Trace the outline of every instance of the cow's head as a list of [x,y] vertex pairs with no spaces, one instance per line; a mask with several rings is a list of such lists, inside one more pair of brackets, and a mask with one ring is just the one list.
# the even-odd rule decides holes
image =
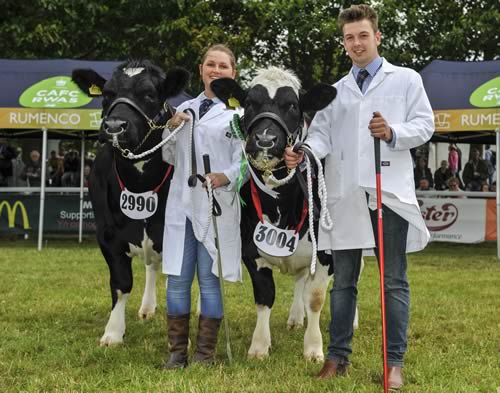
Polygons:
[[304,112],[321,110],[329,104],[336,96],[336,89],[330,85],[322,84],[317,85],[307,92],[301,91],[301,83],[292,71],[272,67],[258,71],[257,75],[250,84],[249,89],[243,90],[233,79],[219,79],[211,83],[212,89],[217,96],[227,104],[231,97],[238,99],[244,109],[244,116],[242,122],[242,130],[246,138],[246,149],[251,165],[259,171],[273,171],[282,160],[285,148],[292,145],[299,139],[303,137]]
[[82,91],[91,96],[102,96],[103,113],[99,139],[102,143],[115,140],[122,151],[126,149],[134,153],[139,153],[152,147],[161,140],[161,132],[166,122],[173,114],[172,109],[165,100],[180,93],[189,80],[189,73],[181,68],[175,68],[166,73],[160,68],[145,60],[143,61],[133,61],[121,64],[114,71],[111,79],[107,81],[94,70],[86,69],[77,69],[73,71],[72,78]]

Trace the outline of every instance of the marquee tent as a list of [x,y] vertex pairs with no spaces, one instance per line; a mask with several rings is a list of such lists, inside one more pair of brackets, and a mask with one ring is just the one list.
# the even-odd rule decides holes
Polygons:
[[436,130],[432,142],[452,142],[490,144],[495,144],[494,131],[500,128],[500,60],[473,62],[465,62],[434,60],[420,72],[423,80],[424,86],[434,111]]
[[[500,145],[500,60],[473,62],[462,62],[435,60],[425,67],[420,73],[435,116],[435,132],[432,139],[433,142],[441,142],[491,144],[496,144],[498,152]],[[500,258],[500,188],[497,186],[496,199],[497,243],[497,258]],[[497,185],[500,184],[500,154],[497,154],[496,166],[497,170]]]
[[[60,139],[65,138],[82,138],[80,200],[80,218],[83,204],[83,180],[84,140],[97,134],[101,121],[101,98],[90,98],[81,92],[71,80],[71,72],[77,68],[89,68],[93,69],[106,79],[110,78],[114,69],[123,62],[117,61],[91,61],[64,59],[52,60],[22,60],[0,59],[0,136],[31,137],[43,137],[42,150],[42,157],[47,157],[47,138],[52,137]],[[40,191],[40,212],[38,242],[38,249],[42,247],[44,203],[46,189],[45,184],[46,160],[42,160],[42,180],[39,190],[30,187],[30,191]],[[190,97],[187,93],[182,93],[170,100],[171,105],[176,106]],[[80,222],[80,242],[82,234],[82,227]],[[27,191],[12,189],[12,191]]]

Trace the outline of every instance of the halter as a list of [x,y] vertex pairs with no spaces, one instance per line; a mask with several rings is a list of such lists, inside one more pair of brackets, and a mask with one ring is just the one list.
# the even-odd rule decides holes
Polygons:
[[[253,118],[245,129],[245,133],[247,134],[247,142],[252,128],[258,120],[265,119],[269,119],[277,123],[286,134],[287,136],[287,146],[293,146],[297,140],[301,138],[303,129],[302,125],[304,122],[302,117],[298,127],[292,132],[288,128],[286,124],[280,116],[272,112],[262,112]],[[284,161],[283,157],[277,161],[271,162],[266,156],[261,162],[257,162],[254,158],[249,155],[248,159],[252,166],[261,171],[263,171],[265,175],[270,176],[273,172],[284,167],[282,166],[276,167]],[[265,154],[269,148],[261,147],[257,141],[257,145],[264,150]]]
[[[103,128],[106,134],[112,136],[113,140],[112,142],[113,146],[119,150],[125,158],[132,152],[128,149],[124,149],[119,145],[118,136],[119,135],[126,131],[122,126],[120,131],[115,133],[109,132],[109,128],[106,127],[105,122],[110,115],[112,110],[119,104],[125,104],[130,106],[138,112],[147,122],[149,129],[147,133],[143,139],[133,151],[134,153],[138,151],[146,141],[154,130],[163,129],[166,124],[166,119],[164,122],[164,118],[167,113],[172,117],[174,113],[170,104],[166,100],[164,103],[158,114],[152,119],[136,104],[131,100],[125,97],[114,100],[103,118]],[[161,122],[164,124],[157,124]]]

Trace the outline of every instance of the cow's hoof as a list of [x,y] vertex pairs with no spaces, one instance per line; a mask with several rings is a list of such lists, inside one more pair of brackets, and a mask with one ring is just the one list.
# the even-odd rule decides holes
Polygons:
[[294,330],[299,330],[303,328],[304,326],[303,321],[292,320],[288,320],[287,325],[287,329],[291,331]]
[[123,336],[111,334],[107,334],[105,333],[100,340],[100,346],[108,346],[106,347],[122,345],[123,343]]
[[261,360],[269,357],[269,350],[271,346],[269,345],[252,345],[248,351],[248,358],[251,359],[259,359]]
[[322,363],[324,360],[324,355],[322,351],[316,351],[310,350],[312,351],[305,352],[304,355],[305,360],[308,361],[315,363]]
[[153,318],[155,314],[156,309],[154,308],[141,307],[138,313],[138,316],[140,320],[148,320]]
[[265,359],[269,357],[269,355],[268,351],[264,352],[252,352],[249,350],[248,354],[248,358],[251,359],[256,359],[261,360]]

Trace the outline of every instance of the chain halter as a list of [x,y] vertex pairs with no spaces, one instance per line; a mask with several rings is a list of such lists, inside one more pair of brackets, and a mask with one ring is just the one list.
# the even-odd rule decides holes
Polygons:
[[[138,151],[150,136],[152,132],[159,129],[163,130],[166,125],[166,121],[162,125],[157,123],[162,122],[167,112],[172,117],[174,113],[170,104],[166,100],[163,104],[163,106],[153,120],[136,104],[131,100],[125,97],[115,99],[108,109],[103,119],[103,128],[106,134],[112,136],[112,145],[121,152],[123,157],[131,159],[140,158],[132,154]],[[110,116],[112,109],[116,107],[119,104],[125,104],[130,106],[134,109],[145,119],[149,129],[145,136],[132,153],[129,149],[125,149],[120,146],[118,139],[118,135],[119,135],[126,131],[122,126],[120,131],[115,133],[109,131],[105,124],[106,119]],[[150,153],[156,150],[151,149]]]

